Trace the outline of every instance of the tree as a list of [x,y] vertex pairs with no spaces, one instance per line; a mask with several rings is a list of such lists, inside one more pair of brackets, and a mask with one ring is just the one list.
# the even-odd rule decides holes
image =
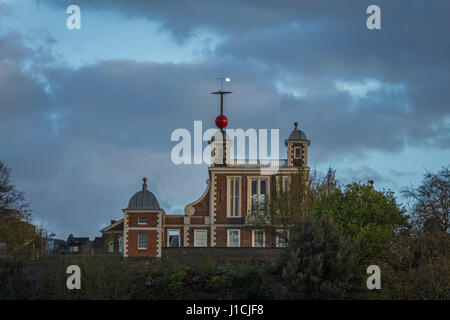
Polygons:
[[10,182],[9,176],[11,171],[0,161],[0,265],[0,298],[22,298],[26,282],[27,273],[25,267],[28,266],[31,260],[42,254],[44,247],[44,230],[31,224],[31,210],[26,202],[22,192],[18,191]]
[[419,187],[415,188],[414,187],[408,188],[402,191],[402,195],[406,198],[412,200],[412,219],[423,231],[439,231],[449,233],[450,231],[450,171],[448,167],[442,169],[436,173],[427,172],[424,176],[422,183]]
[[[252,207],[253,221],[253,229],[262,230],[271,236],[272,246],[276,246],[276,239],[278,237],[287,244],[290,235],[298,224],[302,223],[303,217],[313,213],[314,203],[331,193],[340,187],[335,175],[336,170],[329,168],[326,174],[315,171],[308,177],[304,171],[291,175],[287,188],[283,183],[283,180],[272,177],[272,184],[276,188],[271,188],[271,192],[268,201]],[[264,214],[259,213],[264,212]]]
[[10,170],[4,163],[0,161],[0,218],[9,217],[15,217],[27,221],[31,218],[31,214],[29,206],[25,201],[23,193],[17,190],[15,186],[10,183]]
[[342,225],[346,234],[358,240],[360,244],[361,258],[365,263],[373,264],[377,258],[380,258],[384,250],[388,248],[393,236],[407,226],[407,218],[404,214],[404,211],[398,207],[392,191],[377,191],[370,185],[365,185],[357,183],[347,185],[343,190],[337,188],[334,192],[324,197],[315,204],[314,210],[317,215],[328,215],[333,217],[334,221]]
[[276,237],[280,237],[284,241],[288,241],[289,236],[300,222],[304,216],[312,214],[313,210],[313,200],[309,188],[308,176],[305,171],[290,175],[290,180],[287,191],[282,182],[282,178],[277,181],[275,177],[272,177],[272,183],[275,187],[271,188],[270,197],[264,202],[252,206],[252,228],[263,231],[267,234],[271,234],[272,246],[276,246]]
[[363,282],[361,277],[363,273],[359,271],[357,261],[357,244],[349,238],[345,236],[341,226],[333,222],[332,218],[328,216],[315,216],[309,215],[302,218],[302,223],[296,226],[295,231],[289,242],[289,246],[280,258],[277,264],[277,272],[281,274],[280,297],[286,299],[343,299],[356,297],[361,288]]
[[335,190],[341,188],[340,184],[336,177],[336,170],[329,168],[326,174],[323,174],[315,170],[311,173],[310,178],[310,182],[309,187],[311,195],[315,202],[319,200],[323,197],[335,192]]

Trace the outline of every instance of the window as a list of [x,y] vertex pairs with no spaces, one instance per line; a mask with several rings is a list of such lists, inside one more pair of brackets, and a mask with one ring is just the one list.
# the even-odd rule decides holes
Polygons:
[[251,215],[257,215],[259,214],[264,215],[265,213],[267,202],[268,193],[269,185],[268,186],[269,181],[268,178],[256,177],[258,178],[249,178],[249,201],[248,206],[251,211]]
[[228,230],[228,247],[240,247],[240,230]]
[[113,253],[114,251],[114,241],[112,240],[111,239],[108,243],[108,251],[109,253]]
[[147,218],[145,217],[139,217],[138,220],[138,224],[147,224]]
[[121,237],[119,239],[119,252],[122,253],[123,253],[124,243],[124,239],[125,238]]
[[168,230],[168,244],[166,244],[170,247],[179,247],[180,245],[180,230]]
[[277,230],[277,234],[276,243],[277,247],[287,247],[287,246],[289,235],[288,231],[281,230]]
[[227,216],[230,217],[239,217],[241,216],[240,209],[240,201],[241,195],[240,197],[241,191],[240,193],[241,183],[241,178],[239,177],[227,177]]
[[253,230],[253,247],[265,247],[265,233],[262,231]]
[[138,249],[147,249],[147,234],[138,234]]
[[207,245],[207,230],[194,230],[194,246],[197,247],[206,247]]
[[294,150],[294,159],[300,159],[301,157],[301,148],[299,147],[295,147]]
[[78,246],[72,246],[71,248],[71,252],[78,252],[79,250]]

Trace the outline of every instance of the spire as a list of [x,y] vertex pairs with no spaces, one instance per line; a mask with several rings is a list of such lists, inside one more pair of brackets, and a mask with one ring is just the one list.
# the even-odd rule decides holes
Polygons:
[[294,130],[298,130],[298,122],[294,122],[294,126],[295,126]]

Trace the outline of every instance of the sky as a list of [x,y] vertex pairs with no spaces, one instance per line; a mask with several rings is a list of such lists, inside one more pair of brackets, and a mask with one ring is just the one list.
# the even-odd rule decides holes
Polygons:
[[[375,188],[392,190],[397,193],[404,187],[419,184],[425,171],[436,171],[450,163],[450,19],[450,3],[446,1],[369,1],[359,0],[325,1],[321,0],[291,1],[231,1],[55,0],[0,0],[0,158],[11,170],[11,180],[25,195],[33,210],[33,222],[44,226],[58,238],[66,239],[69,234],[93,237],[113,219],[119,219],[131,196],[142,188],[142,177],[148,177],[148,185],[167,214],[183,214],[184,206],[198,199],[206,189],[207,165],[175,165],[170,158],[174,143],[170,134],[179,127],[193,132],[194,121],[202,121],[204,130],[212,128],[219,111],[217,96],[209,94],[218,89],[217,77],[227,76],[232,79],[225,87],[234,93],[225,97],[225,111],[231,128],[280,129],[280,156],[285,159],[284,141],[292,130],[294,120],[310,140],[309,163],[312,170],[326,171],[328,167],[335,168],[342,183],[375,181]],[[381,30],[369,30],[366,26],[367,6],[377,4],[381,10]],[[66,8],[74,3],[81,8],[81,29],[68,30]]]

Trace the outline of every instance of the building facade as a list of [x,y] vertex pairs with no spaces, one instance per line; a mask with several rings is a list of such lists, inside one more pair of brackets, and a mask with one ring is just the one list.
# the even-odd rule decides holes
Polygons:
[[290,179],[294,174],[302,173],[307,177],[309,176],[308,157],[308,149],[310,142],[295,122],[295,127],[285,142],[287,149],[287,155],[285,159],[268,160],[230,159],[229,154],[231,144],[222,127],[210,142],[212,160],[208,170],[209,178],[206,182],[206,189],[200,198],[186,206],[182,215],[168,214],[161,208],[155,195],[149,191],[146,178],[144,178],[142,189],[132,196],[123,212],[123,219],[115,221],[101,231],[103,237],[108,240],[108,252],[120,252],[125,257],[161,257],[163,247],[263,247],[282,246],[280,239],[271,239],[271,235],[251,227],[255,215],[264,215],[263,210],[254,208],[263,208],[262,204],[268,201],[271,189],[280,185],[288,187]]

